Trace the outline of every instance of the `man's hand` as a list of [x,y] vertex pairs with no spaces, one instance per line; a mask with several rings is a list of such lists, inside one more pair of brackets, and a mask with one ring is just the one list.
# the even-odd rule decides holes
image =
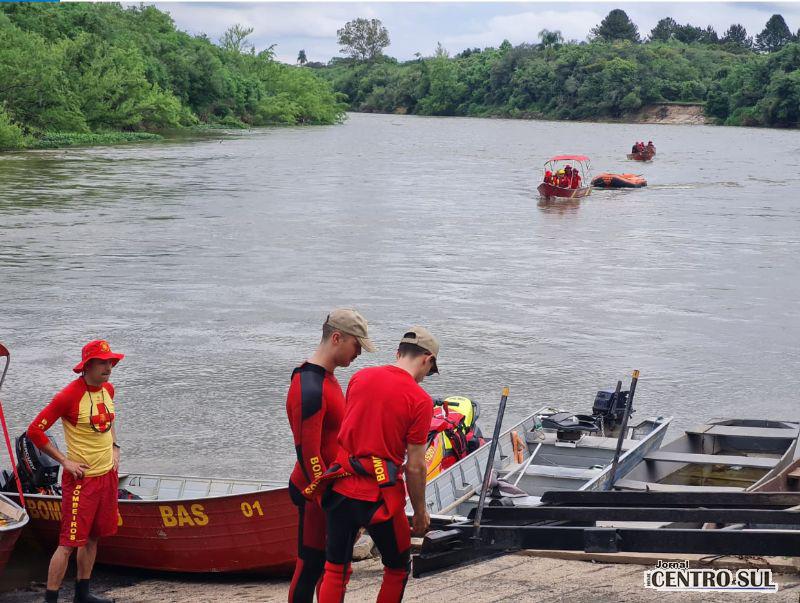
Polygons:
[[119,469],[120,455],[120,449],[114,446],[113,451],[113,470],[117,473]]
[[430,526],[430,515],[426,509],[422,514],[418,513],[414,513],[412,520],[412,535],[420,537],[424,536],[427,532]]
[[412,520],[412,533],[416,536],[424,536],[430,525],[430,517],[426,506],[425,495],[426,474],[425,453],[426,444],[415,445],[409,444],[407,449],[408,453],[406,467],[407,489],[414,513]]
[[64,459],[62,465],[65,471],[69,472],[76,479],[82,479],[86,470],[89,469],[89,466],[85,464],[76,462],[69,459]]

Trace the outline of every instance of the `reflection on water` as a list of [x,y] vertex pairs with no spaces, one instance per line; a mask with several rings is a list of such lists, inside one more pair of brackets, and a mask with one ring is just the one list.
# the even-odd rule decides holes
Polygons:
[[[19,153],[0,156],[0,336],[13,354],[2,400],[14,434],[68,381],[83,342],[104,336],[127,357],[115,370],[124,469],[168,473],[284,478],[295,457],[283,408],[291,369],[313,350],[326,312],[335,305],[356,306],[368,317],[380,350],[337,372],[343,386],[357,367],[391,361],[398,338],[409,324],[425,323],[441,338],[440,374],[424,382],[433,395],[470,395],[483,405],[482,421],[491,425],[503,385],[511,386],[507,420],[516,420],[544,404],[589,412],[596,391],[641,368],[637,397],[639,414],[676,415],[673,432],[710,417],[747,415],[800,419],[796,397],[798,368],[800,205],[793,194],[799,176],[791,161],[796,132],[706,127],[563,123],[354,115],[344,126],[260,130],[122,146]],[[637,168],[651,185],[635,191],[596,191],[586,199],[539,204],[535,190],[543,161],[567,149],[585,152],[597,171],[630,172],[625,150],[644,134],[659,146],[657,160]],[[762,158],[768,155],[785,182],[768,181]]]
[[560,199],[544,198],[540,198],[536,206],[545,213],[556,214],[573,213],[577,211],[580,206],[581,199],[576,199],[566,198]]

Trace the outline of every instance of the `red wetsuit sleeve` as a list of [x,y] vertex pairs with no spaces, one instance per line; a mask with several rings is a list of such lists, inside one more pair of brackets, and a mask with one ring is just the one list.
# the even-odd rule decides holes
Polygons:
[[65,417],[74,421],[77,418],[68,416],[76,414],[73,410],[74,401],[71,393],[68,388],[58,393],[52,400],[34,419],[27,429],[27,435],[39,449],[50,441],[45,432],[58,420]]
[[291,423],[294,434],[297,458],[305,477],[309,482],[318,477],[327,469],[321,453],[322,442],[323,422],[326,410],[324,391],[325,383],[325,371],[314,365],[304,365],[299,371],[299,404],[293,404]]

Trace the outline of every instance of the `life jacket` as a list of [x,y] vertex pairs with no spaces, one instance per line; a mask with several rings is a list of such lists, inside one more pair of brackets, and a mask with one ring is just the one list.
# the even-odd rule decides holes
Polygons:
[[485,442],[475,424],[476,420],[479,414],[478,406],[468,398],[457,396],[435,401],[434,412],[428,436],[428,445],[425,456],[427,470],[426,475],[428,481],[463,458],[481,446]]

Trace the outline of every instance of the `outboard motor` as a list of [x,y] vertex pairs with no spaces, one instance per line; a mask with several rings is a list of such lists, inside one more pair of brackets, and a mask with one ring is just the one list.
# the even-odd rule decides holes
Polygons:
[[[25,492],[37,493],[42,489],[49,489],[56,485],[58,481],[59,464],[48,455],[37,448],[27,435],[25,432],[16,439],[16,454],[18,461],[18,472]],[[51,443],[58,449],[55,439],[51,438]]]
[[[629,390],[621,391],[618,397],[614,390],[598,390],[593,406],[592,411],[593,416],[601,420],[604,430],[613,431],[616,426],[621,424],[623,420],[628,399]],[[631,415],[635,412],[631,409]]]
[[578,442],[584,433],[594,433],[600,431],[599,421],[593,416],[572,414],[567,412],[563,412],[541,417],[541,421],[542,427],[556,430],[556,446],[561,446],[576,447]]

